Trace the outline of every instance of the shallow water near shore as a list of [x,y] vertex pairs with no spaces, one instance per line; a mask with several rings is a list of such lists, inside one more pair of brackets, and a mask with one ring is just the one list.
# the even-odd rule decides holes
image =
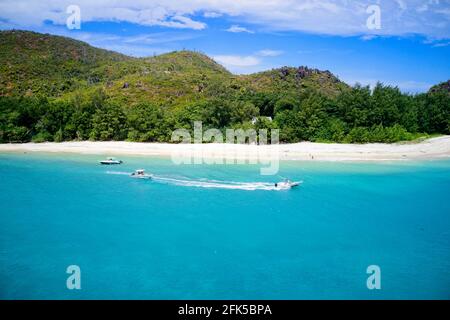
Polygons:
[[[136,156],[120,158],[126,162],[119,166],[99,166],[98,162],[103,156],[70,154],[0,153],[0,298],[7,299],[344,299],[450,299],[450,161],[361,163],[281,161],[279,176],[261,176],[257,165],[174,165],[169,158]],[[81,290],[68,290],[66,269],[70,264],[81,267]],[[366,269],[370,264],[381,267],[381,290],[368,290]],[[299,189],[277,190],[272,186],[284,177],[303,182]],[[131,179],[127,174],[142,167],[157,178],[151,181]]]

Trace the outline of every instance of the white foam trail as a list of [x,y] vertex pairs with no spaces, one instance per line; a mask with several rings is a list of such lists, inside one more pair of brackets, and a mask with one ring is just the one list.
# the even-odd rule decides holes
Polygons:
[[106,173],[108,174],[119,175],[128,175],[128,176],[132,173],[127,172],[111,171],[107,171]]
[[[180,186],[190,187],[205,188],[230,189],[252,191],[256,190],[275,191],[286,190],[290,188],[282,187],[275,187],[274,183],[260,182],[246,182],[224,181],[203,179],[195,180],[186,178],[182,179],[160,176],[156,175],[152,175],[152,180],[156,182]],[[130,175],[130,173],[125,172],[107,171],[108,174],[126,175]]]

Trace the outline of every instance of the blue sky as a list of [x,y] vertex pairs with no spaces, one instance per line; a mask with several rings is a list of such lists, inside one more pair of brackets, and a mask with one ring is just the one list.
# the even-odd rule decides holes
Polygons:
[[[251,0],[229,1],[207,0],[140,0],[130,1],[44,0],[38,1],[22,0],[8,1],[0,0],[0,29],[23,29],[67,36],[85,41],[93,45],[135,56],[145,56],[183,49],[196,50],[206,53],[234,73],[250,73],[287,65],[292,66],[304,65],[330,71],[349,84],[359,83],[372,85],[378,81],[397,86],[408,92],[422,92],[428,90],[430,86],[450,79],[450,0],[363,0],[359,1],[337,0],[277,0],[263,1]],[[66,26],[67,18],[72,14],[66,10],[69,5],[76,5],[80,8],[81,28],[71,30]],[[375,29],[367,24],[368,20],[379,23]],[[379,9],[379,16],[373,9]]]

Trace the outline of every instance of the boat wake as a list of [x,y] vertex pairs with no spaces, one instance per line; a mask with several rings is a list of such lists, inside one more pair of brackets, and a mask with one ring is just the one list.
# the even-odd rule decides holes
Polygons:
[[[281,186],[276,187],[274,183],[262,182],[246,182],[224,181],[204,179],[199,179],[177,178],[170,177],[157,175],[152,175],[152,181],[159,183],[188,187],[204,188],[227,189],[241,190],[252,191],[256,190],[275,191],[286,190],[290,188],[279,187]],[[107,171],[108,174],[125,175],[130,175],[130,173],[125,172],[111,171]]]
[[106,171],[107,174],[118,175],[126,175],[128,176],[132,174],[129,172],[112,171],[111,171]]
[[180,186],[190,187],[205,188],[229,189],[244,190],[250,191],[259,190],[279,190],[275,185],[271,183],[259,182],[242,182],[224,181],[208,180],[204,179],[200,180],[182,179],[178,179],[165,177],[160,177],[156,176],[152,179],[155,181]]

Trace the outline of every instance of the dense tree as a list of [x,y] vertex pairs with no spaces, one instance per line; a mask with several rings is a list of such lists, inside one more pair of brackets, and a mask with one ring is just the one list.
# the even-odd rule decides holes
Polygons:
[[253,104],[253,105],[259,109],[259,112],[261,116],[272,117],[274,116],[275,106],[275,105],[279,98],[277,94],[271,93],[260,92],[254,94],[249,97],[249,99]]
[[346,136],[347,130],[347,126],[345,122],[340,119],[334,118],[328,118],[325,122],[315,136],[315,141],[320,142],[330,142],[328,141],[337,142],[344,142]]
[[226,98],[220,96],[209,99],[199,99],[174,105],[147,103],[141,103],[129,106],[120,101],[111,99],[103,90],[94,90],[87,93],[73,95],[65,99],[55,98],[50,100],[40,97],[0,97],[0,143],[33,141],[37,142],[50,141],[87,140],[170,141],[172,131],[179,128],[193,129],[194,121],[202,121],[204,129],[215,128],[223,131],[227,128],[260,129],[280,129],[280,138],[282,142],[312,141],[357,143],[378,142],[393,142],[413,139],[423,134],[450,134],[450,94],[445,90],[433,90],[426,94],[414,95],[404,94],[397,88],[377,84],[373,90],[358,85],[342,92],[333,98],[314,90],[304,91],[297,95],[281,95],[274,93],[254,93],[246,92]]
[[435,133],[441,133],[450,134],[450,93],[441,90],[440,91],[433,92],[426,95],[421,95],[419,98],[419,126],[420,130],[424,132]]
[[344,92],[338,97],[337,102],[337,111],[339,118],[346,122],[350,127],[354,127],[370,125],[368,120],[371,107],[371,92],[369,87],[362,87],[357,85],[350,90]]
[[168,134],[167,125],[160,107],[149,104],[141,104],[130,109],[127,115],[127,121],[129,130],[128,133],[128,140],[143,142],[149,142],[164,141],[168,140]]
[[402,95],[398,88],[388,87],[390,86],[384,86],[380,83],[377,83],[373,91],[372,95],[370,99],[370,107],[367,114],[367,125],[372,124],[380,124],[384,126],[389,126],[399,122],[400,116],[400,110],[403,106]]
[[112,140],[126,140],[128,132],[127,124],[127,120],[126,116],[124,112],[119,106],[113,104],[111,105],[102,106],[96,110],[93,116],[92,121],[92,129],[89,136],[90,140],[99,140],[103,141]]
[[299,105],[299,99],[293,98],[295,97],[289,96],[291,97],[284,97],[280,99],[275,103],[274,110],[274,114],[276,114],[285,111],[297,109]]

